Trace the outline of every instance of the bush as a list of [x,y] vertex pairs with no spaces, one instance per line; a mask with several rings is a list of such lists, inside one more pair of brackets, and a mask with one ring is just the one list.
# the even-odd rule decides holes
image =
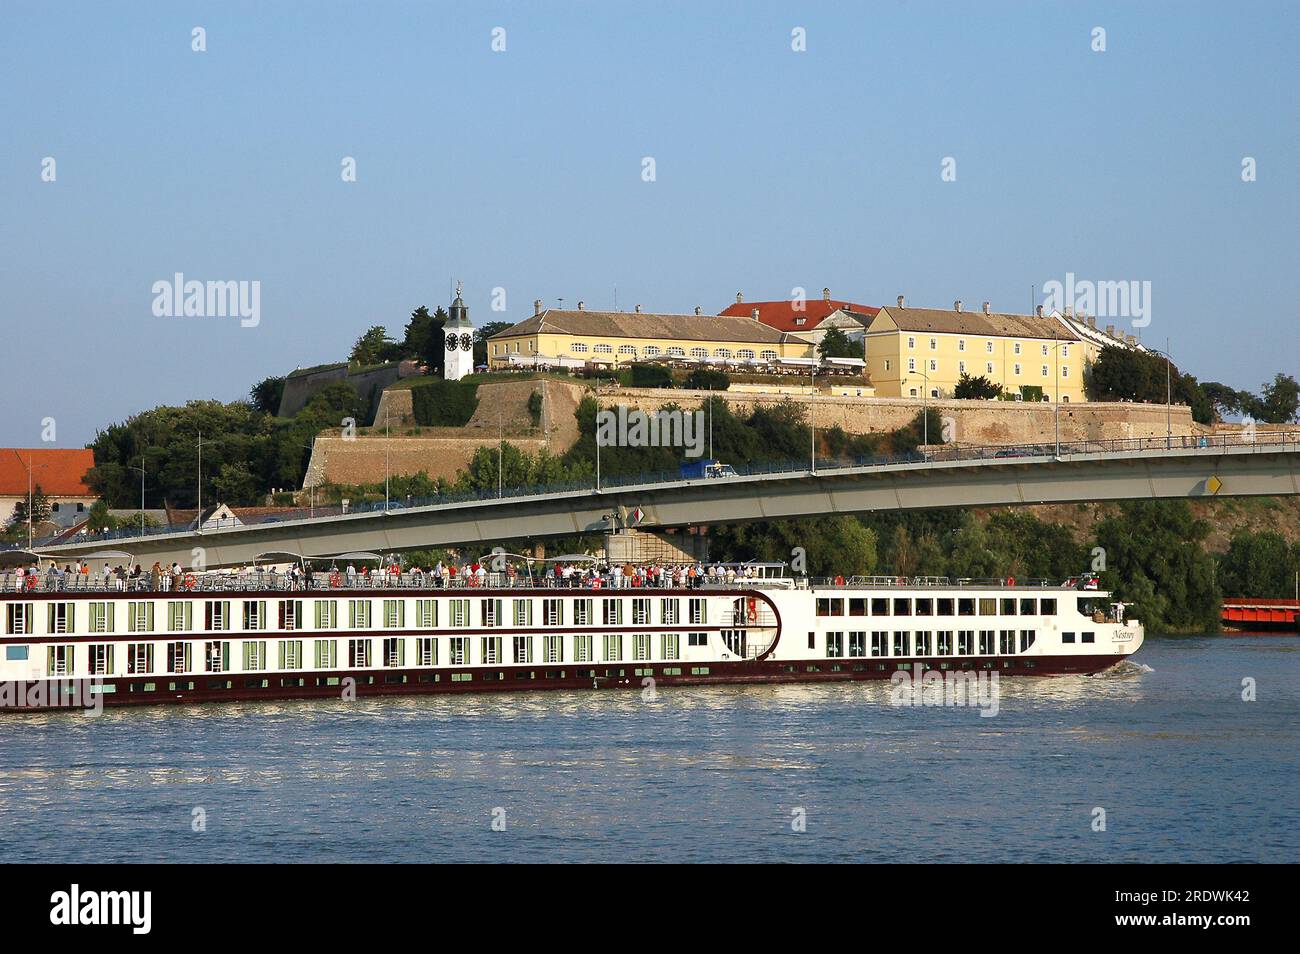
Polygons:
[[443,426],[460,427],[468,423],[477,406],[477,383],[469,380],[455,381],[433,378],[420,380],[419,385],[411,388],[414,416],[417,423],[422,426]]
[[660,365],[636,364],[631,367],[631,386],[639,388],[671,388],[673,384],[670,369]]
[[710,368],[699,368],[692,371],[685,380],[684,386],[689,389],[702,390],[725,391],[730,387],[730,379],[726,372]]

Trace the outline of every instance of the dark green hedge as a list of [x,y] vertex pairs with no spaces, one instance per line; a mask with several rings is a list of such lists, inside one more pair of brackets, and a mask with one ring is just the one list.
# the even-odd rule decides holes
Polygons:
[[423,426],[448,426],[457,427],[467,425],[477,406],[477,382],[466,380],[456,382],[430,378],[428,385],[422,382],[411,388],[414,415],[417,424]]

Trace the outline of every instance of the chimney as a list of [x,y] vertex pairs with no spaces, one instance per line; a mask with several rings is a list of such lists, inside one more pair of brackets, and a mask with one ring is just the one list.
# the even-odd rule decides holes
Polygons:
[[754,307],[751,312],[751,317],[755,320],[759,320],[760,310]]
[[962,301],[959,299],[954,301],[953,308],[955,312],[961,312],[962,308]]
[[1073,316],[1073,306],[1067,305],[1064,308],[1064,316],[1068,318]]
[[582,300],[577,301],[577,311],[583,311],[585,302]]
[[641,305],[637,303],[634,307],[635,313],[641,313]]
[[740,292],[736,292],[736,303],[743,303],[743,294]]
[[983,309],[983,313],[987,315],[990,314],[990,307],[991,303],[988,301],[984,301],[982,304]]
[[1115,327],[1113,324],[1108,324],[1105,329],[1106,335],[1113,338],[1114,337]]
[[823,297],[826,302],[830,302],[830,289],[827,287],[823,287]]
[[701,315],[702,311],[701,306],[696,305],[694,309],[694,314],[698,316]]
[[1090,328],[1095,329],[1096,327],[1096,320],[1095,316],[1089,316],[1087,320]]
[[897,298],[897,307],[902,308],[904,307],[904,300],[905,300],[903,295],[899,295]]
[[1036,308],[1035,312],[1037,317],[1043,317],[1043,305],[1039,304]]
[[542,299],[534,299],[534,315],[540,315],[542,311]]
[[1124,336],[1128,344],[1131,348],[1136,345],[1136,339],[1134,335],[1128,334]]

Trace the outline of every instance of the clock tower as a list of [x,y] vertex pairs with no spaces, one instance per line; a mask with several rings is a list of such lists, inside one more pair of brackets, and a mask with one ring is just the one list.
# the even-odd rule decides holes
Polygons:
[[468,375],[473,373],[474,363],[473,353],[474,337],[474,329],[468,317],[468,310],[461,297],[461,287],[458,281],[455,299],[450,308],[449,317],[444,327],[444,379],[457,381]]

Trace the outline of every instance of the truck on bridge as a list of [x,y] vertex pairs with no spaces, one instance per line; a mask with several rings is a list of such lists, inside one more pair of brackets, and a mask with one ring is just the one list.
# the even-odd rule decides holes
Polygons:
[[687,480],[705,478],[721,478],[738,476],[733,467],[715,460],[700,460],[698,461],[685,461],[680,466],[680,475],[682,479]]

